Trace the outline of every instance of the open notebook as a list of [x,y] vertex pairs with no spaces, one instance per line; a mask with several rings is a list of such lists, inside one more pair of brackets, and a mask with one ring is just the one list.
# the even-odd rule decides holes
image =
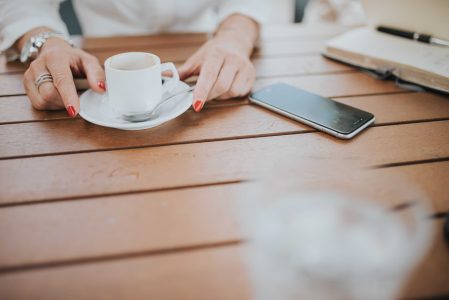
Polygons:
[[371,27],[364,27],[355,29],[333,39],[328,42],[325,50],[324,55],[333,59],[364,68],[384,72],[390,71],[396,77],[406,81],[437,90],[449,93],[449,47],[438,46],[422,43],[391,35],[379,32]]

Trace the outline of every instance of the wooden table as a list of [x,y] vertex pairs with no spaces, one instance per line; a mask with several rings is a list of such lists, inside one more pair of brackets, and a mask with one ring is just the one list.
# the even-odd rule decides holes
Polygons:
[[[246,99],[210,102],[200,114],[190,110],[180,117],[158,128],[134,132],[98,127],[79,118],[69,119],[64,111],[54,112],[35,111],[31,107],[21,83],[24,68],[18,64],[6,64],[2,56],[0,69],[0,299],[249,299],[250,291],[241,253],[245,246],[232,206],[257,170],[272,168],[280,157],[308,160],[312,156],[321,160],[339,157],[353,159],[374,172],[398,172],[407,176],[427,193],[434,206],[434,213],[429,220],[440,228],[429,256],[409,282],[404,292],[404,298],[428,297],[449,294],[449,249],[441,233],[442,218],[449,210],[449,98],[441,95],[406,91],[391,82],[380,81],[352,68],[320,57],[320,52],[326,40],[344,30],[336,27],[311,28],[291,25],[264,28],[260,48],[253,54],[258,76],[255,88],[281,81],[372,112],[377,118],[376,124],[351,141],[341,141],[249,103]],[[101,60],[115,53],[133,50],[148,51],[160,55],[164,61],[182,62],[206,40],[205,34],[173,34],[138,37],[91,39],[81,41],[83,47]]]

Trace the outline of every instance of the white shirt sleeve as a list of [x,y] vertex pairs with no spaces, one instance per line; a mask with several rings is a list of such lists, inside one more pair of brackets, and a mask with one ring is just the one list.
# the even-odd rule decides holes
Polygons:
[[249,17],[253,19],[260,24],[264,24],[269,23],[273,20],[273,15],[280,13],[281,8],[283,8],[287,2],[291,2],[292,1],[280,0],[228,0],[222,2],[218,7],[218,12],[219,22],[221,22],[229,16],[233,14],[238,13]]
[[60,33],[68,35],[67,29],[64,23],[59,16],[59,5],[62,0],[35,0],[31,1],[27,0],[0,0],[0,51],[5,53],[10,57],[16,55],[15,51],[12,47],[16,40],[29,31],[37,27],[43,26],[48,27]]

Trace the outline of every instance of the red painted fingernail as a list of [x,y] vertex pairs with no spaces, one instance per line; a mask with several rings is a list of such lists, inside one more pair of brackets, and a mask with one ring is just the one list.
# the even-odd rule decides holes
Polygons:
[[200,112],[204,104],[204,102],[200,100],[196,100],[196,101],[193,106],[193,107],[196,112]]
[[69,105],[66,107],[69,117],[74,118],[76,116],[76,112],[74,107],[71,105]]
[[104,81],[98,81],[97,86],[98,84],[98,87],[105,91],[106,91],[106,86]]

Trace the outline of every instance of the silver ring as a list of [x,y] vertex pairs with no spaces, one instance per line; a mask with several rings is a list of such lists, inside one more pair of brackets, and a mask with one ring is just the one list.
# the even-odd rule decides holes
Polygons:
[[43,83],[48,82],[53,82],[53,78],[51,74],[47,73],[39,75],[35,81],[35,85],[37,90],[39,90],[39,88]]

